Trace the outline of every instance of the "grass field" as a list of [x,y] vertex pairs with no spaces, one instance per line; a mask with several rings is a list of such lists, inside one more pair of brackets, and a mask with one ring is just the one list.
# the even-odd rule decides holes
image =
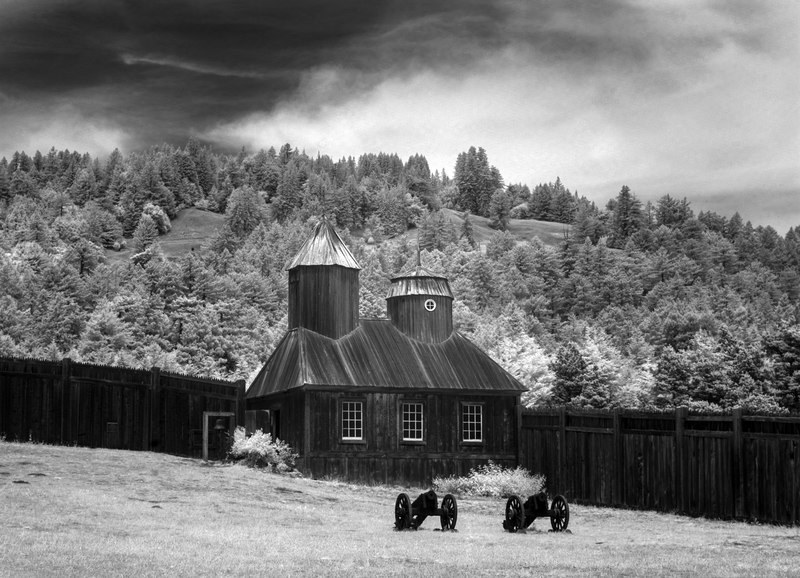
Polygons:
[[[571,225],[536,220],[510,219],[507,231],[519,241],[529,241],[537,236],[545,245],[556,246],[563,242],[565,233],[570,231]],[[489,219],[471,214],[470,219],[473,229],[473,237],[477,243],[487,243],[497,231],[489,226]],[[449,220],[459,231],[464,219],[459,212],[449,209],[442,209]]]
[[[221,228],[224,222],[224,215],[194,208],[189,208],[181,211],[176,218],[172,220],[172,230],[157,239],[166,257],[176,258],[193,250],[199,251],[204,244],[213,238],[217,230]],[[557,246],[563,241],[565,231],[570,229],[569,225],[541,221],[512,219],[507,230],[520,241],[529,240],[538,236],[546,245]],[[488,226],[489,219],[472,215],[470,218],[473,225],[473,235],[477,243],[486,243],[497,232]],[[134,254],[130,239],[129,246],[122,251],[105,250],[106,259],[112,263],[124,262]],[[445,215],[459,231],[463,220],[461,213],[448,209],[442,209]],[[415,228],[404,234],[415,239],[417,232]],[[356,236],[363,232],[353,231]]]
[[459,497],[457,532],[439,532],[438,519],[428,519],[417,532],[393,531],[393,504],[399,490],[416,497],[420,488],[366,487],[268,474],[235,465],[206,464],[202,461],[159,454],[0,442],[0,576],[256,576],[317,575],[380,576],[543,575],[566,576],[796,576],[800,567],[800,528],[759,526],[644,512],[603,509],[571,504],[570,533],[549,533],[549,520],[537,520],[527,533],[509,534],[501,529],[504,499]]
[[[178,257],[193,250],[200,250],[203,244],[213,238],[216,231],[221,228],[224,222],[224,215],[194,208],[183,209],[171,222],[172,228],[168,233],[158,238],[159,243],[166,257]],[[128,247],[121,251],[105,250],[106,258],[111,262],[120,262],[128,260],[133,254],[132,242],[128,239]]]

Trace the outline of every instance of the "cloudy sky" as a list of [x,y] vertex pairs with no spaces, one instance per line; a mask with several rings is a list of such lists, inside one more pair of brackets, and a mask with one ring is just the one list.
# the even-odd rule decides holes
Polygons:
[[101,156],[117,147],[126,152],[165,142],[183,145],[191,135],[224,150],[255,149],[289,143],[309,153],[339,157],[379,151],[425,155],[433,169],[444,169],[452,176],[457,154],[474,145],[483,147],[508,183],[535,184],[560,177],[567,187],[603,205],[626,183],[643,201],[667,194],[689,198],[695,210],[711,209],[728,216],[736,211],[755,224],[773,225],[780,233],[800,224],[800,5],[797,0],[638,0],[165,0],[157,2],[112,0],[0,0],[0,155],[66,148]]

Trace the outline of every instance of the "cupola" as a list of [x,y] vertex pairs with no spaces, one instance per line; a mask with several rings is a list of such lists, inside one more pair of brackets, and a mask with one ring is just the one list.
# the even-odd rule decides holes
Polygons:
[[361,267],[334,228],[326,219],[316,223],[310,236],[304,243],[287,268],[289,273],[289,312],[288,329],[303,327],[331,338],[336,339],[354,330],[358,325],[359,303],[359,272]]
[[401,331],[414,339],[428,343],[437,343],[448,339],[453,332],[452,313],[453,296],[447,278],[434,273],[422,266],[418,262],[416,266],[391,279],[391,285],[387,298],[387,313],[393,324]]

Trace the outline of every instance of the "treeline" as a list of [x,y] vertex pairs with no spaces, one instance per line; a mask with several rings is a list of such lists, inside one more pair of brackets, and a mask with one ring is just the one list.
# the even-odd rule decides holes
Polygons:
[[[378,153],[335,161],[325,156],[310,157],[290,146],[224,156],[192,140],[184,148],[163,146],[125,156],[116,151],[103,161],[64,150],[0,160],[0,355],[42,357],[165,369],[226,378],[249,378],[267,358],[286,328],[286,263],[306,236],[312,220],[323,214],[337,224],[361,264],[361,316],[383,316],[389,279],[416,258],[416,247],[399,234],[417,226],[425,265],[448,276],[456,296],[454,315],[457,328],[484,348],[528,386],[527,404],[564,403],[582,407],[667,408],[682,405],[704,410],[725,410],[738,405],[761,412],[800,412],[800,230],[793,228],[782,238],[775,230],[706,211],[695,215],[688,200],[668,196],[643,205],[626,186],[601,208],[567,189],[559,179],[530,188],[523,184],[506,184],[483,150],[472,148],[458,156],[452,180],[443,170],[432,172],[424,156],[415,155],[403,162],[396,154]],[[181,209],[192,206],[224,214],[224,225],[203,250],[167,260],[157,242]],[[571,232],[555,250],[534,239],[521,243],[505,230],[511,218],[534,218],[571,224]],[[471,228],[484,219],[497,230],[487,247],[476,246]],[[133,257],[124,263],[108,262],[107,253],[126,244],[133,245]],[[439,209],[453,208],[464,214],[461,226],[453,226]]]

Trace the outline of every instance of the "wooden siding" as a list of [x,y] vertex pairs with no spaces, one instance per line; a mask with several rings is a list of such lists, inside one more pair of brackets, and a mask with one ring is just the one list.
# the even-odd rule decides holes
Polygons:
[[359,289],[358,270],[337,266],[320,266],[300,266],[289,271],[289,285],[288,302],[289,310],[288,329],[302,327],[334,339],[344,336],[354,330],[358,325],[359,301]]
[[[309,391],[307,398],[311,411],[309,452],[305,462],[308,472],[315,477],[331,474],[331,467],[346,473],[344,477],[353,481],[379,482],[384,483],[413,481],[420,485],[429,483],[433,475],[463,475],[474,465],[491,460],[511,464],[516,462],[516,395],[494,396],[418,393]],[[341,422],[340,405],[345,399],[363,402],[364,440],[360,442],[341,441],[340,432]],[[481,403],[483,407],[483,442],[467,443],[461,440],[461,406],[463,402]],[[419,402],[423,404],[424,442],[402,441],[402,402]]]
[[738,411],[730,416],[689,415],[685,410],[661,414],[626,412],[568,412],[563,410],[522,411],[520,439],[520,464],[533,472],[545,475],[549,492],[564,494],[568,500],[603,506],[619,506],[681,513],[727,519],[731,518],[785,524],[800,524],[800,417],[788,418],[745,416]]
[[[441,342],[449,338],[453,331],[452,314],[452,298],[440,296],[422,295],[410,295],[387,298],[387,309],[388,315],[392,322],[399,331],[412,338],[427,343],[436,343]],[[428,311],[425,306],[426,301],[430,299],[437,305],[434,311]]]
[[198,441],[204,411],[230,411],[237,415],[236,423],[244,424],[244,381],[234,383],[161,372],[158,368],[142,370],[74,363],[67,359],[60,362],[2,358],[0,362],[0,431],[7,439],[32,440],[55,444],[75,444],[80,446],[159,451],[183,455],[199,455]]
[[[300,466],[306,474],[318,478],[329,476],[365,483],[398,483],[425,486],[435,476],[464,475],[472,468],[491,460],[513,468],[517,461],[517,413],[518,395],[434,394],[427,392],[409,392],[371,391],[363,389],[353,391],[297,390],[248,403],[248,409],[281,410],[281,429],[288,423],[293,424],[282,438],[301,452]],[[467,401],[483,404],[483,443],[466,443],[461,441],[461,404]],[[401,406],[403,402],[421,402],[424,407],[424,442],[407,442],[402,440]],[[341,405],[342,401],[362,401],[364,441],[341,441]]]
[[[306,394],[301,390],[292,390],[265,398],[247,401],[247,410],[266,410],[270,411],[273,426],[275,422],[277,412],[277,418],[280,422],[279,427],[280,431],[277,437],[286,442],[295,450],[302,453],[306,447],[306,428],[304,422],[305,409],[306,405],[305,398]],[[270,431],[274,437],[277,433],[273,427]]]
[[478,456],[445,454],[419,457],[404,455],[380,454],[340,454],[334,455],[314,454],[305,460],[305,470],[316,479],[331,478],[371,485],[385,484],[428,489],[434,477],[465,476],[475,467],[487,464],[490,460],[504,467],[512,468],[516,466],[516,460],[511,457],[476,455]]

